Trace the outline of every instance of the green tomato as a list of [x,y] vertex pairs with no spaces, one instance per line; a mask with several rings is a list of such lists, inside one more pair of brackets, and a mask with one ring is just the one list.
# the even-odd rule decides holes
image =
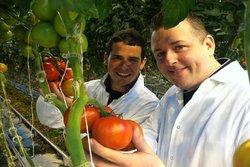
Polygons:
[[60,38],[60,37],[56,32],[53,26],[50,22],[40,21],[39,23],[35,24],[31,31],[31,36],[33,41],[41,46],[48,48],[55,47],[56,47],[58,42],[59,42]]

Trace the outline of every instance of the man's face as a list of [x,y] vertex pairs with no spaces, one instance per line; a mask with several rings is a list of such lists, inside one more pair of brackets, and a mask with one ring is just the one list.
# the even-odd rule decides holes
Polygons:
[[111,83],[112,89],[117,91],[124,92],[128,91],[130,85],[132,81],[134,81],[139,75],[140,71],[144,66],[146,62],[146,59],[142,61],[141,58],[141,51],[142,51],[140,46],[133,46],[127,45],[122,42],[117,42],[112,45],[112,50],[109,55],[105,55],[104,59],[107,63],[108,68],[108,72],[111,78]]
[[151,39],[151,48],[157,63],[158,68],[165,78],[174,84],[182,89],[191,90],[195,88],[212,73],[215,67],[215,60],[213,56],[214,50],[215,49],[213,37],[208,34],[202,42],[197,33],[193,30],[188,21],[184,20],[176,26],[170,29],[161,28],[158,30],[153,32]]

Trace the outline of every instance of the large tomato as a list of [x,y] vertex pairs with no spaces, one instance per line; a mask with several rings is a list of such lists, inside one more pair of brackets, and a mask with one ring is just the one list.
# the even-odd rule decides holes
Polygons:
[[[134,127],[138,127],[139,129],[140,135],[143,136],[144,136],[144,134],[141,126],[139,126],[141,125],[136,122],[132,120],[126,120],[132,125],[133,129]],[[132,141],[131,141],[128,146],[127,146],[122,150],[126,151],[133,150],[135,149],[133,142],[132,144]]]
[[[100,111],[95,107],[90,105],[86,105],[82,114],[81,121],[81,127],[80,129],[82,133],[83,133],[87,132],[85,116],[86,116],[88,125],[87,128],[88,126],[89,133],[92,129],[92,127],[95,121],[99,118],[100,118]],[[64,122],[66,128],[68,124],[68,119],[70,111],[70,108],[69,108],[65,111],[64,116]]]
[[42,46],[48,48],[55,47],[59,41],[60,40],[60,36],[58,35],[54,29],[53,25],[48,22],[44,21],[41,21],[34,25],[31,31],[31,36],[33,41]]
[[96,120],[92,128],[92,134],[94,139],[95,139],[104,146],[107,147],[118,150],[124,149],[131,141],[133,134],[133,130],[131,125],[128,121],[121,119],[118,117],[108,116],[110,117],[103,117]]
[[46,63],[43,63],[44,70],[46,74],[47,81],[51,81],[55,80],[59,77],[60,73],[59,72],[53,64],[49,62],[44,62]]
[[73,88],[72,86],[73,82],[74,79],[72,77],[71,79],[65,80],[62,82],[61,87],[62,90],[65,96],[69,97],[74,95]]

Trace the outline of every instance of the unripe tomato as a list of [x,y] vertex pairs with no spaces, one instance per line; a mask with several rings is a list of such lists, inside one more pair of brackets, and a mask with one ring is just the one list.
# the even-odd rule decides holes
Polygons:
[[95,139],[101,144],[106,147],[118,150],[124,149],[131,141],[133,134],[133,130],[131,125],[128,121],[121,119],[118,117],[108,116],[110,117],[103,117],[96,120],[92,128],[92,134],[94,139]]
[[31,36],[33,41],[40,45],[44,47],[49,48],[57,46],[57,45],[59,41],[60,37],[56,32],[54,29],[53,25],[51,23],[43,21],[40,21],[40,22],[34,25],[31,31]]
[[3,64],[5,63],[0,63],[0,72],[4,72],[3,73],[7,71],[8,69],[7,65]]
[[[100,112],[96,107],[89,105],[85,105],[85,109],[84,107],[81,119],[81,125],[80,129],[81,133],[85,133],[87,132],[86,123],[85,117],[87,120],[88,126],[87,126],[90,133],[92,129],[92,127],[95,121],[99,118],[100,118]],[[68,125],[68,121],[70,110],[70,108],[69,108],[65,111],[64,116],[64,122],[66,128]]]
[[51,4],[48,3],[51,1],[47,0],[34,0],[32,7],[32,11],[38,19],[48,21],[53,20],[56,14],[56,11],[53,9]]
[[73,80],[75,79],[72,78],[67,80],[66,80],[62,82],[61,87],[62,90],[64,95],[68,97],[73,96],[74,95],[73,86],[72,88]]
[[44,62],[46,63],[43,63],[44,70],[46,74],[46,77],[48,82],[50,81],[57,80],[57,78],[58,78],[60,74],[59,72],[53,64],[49,62]]

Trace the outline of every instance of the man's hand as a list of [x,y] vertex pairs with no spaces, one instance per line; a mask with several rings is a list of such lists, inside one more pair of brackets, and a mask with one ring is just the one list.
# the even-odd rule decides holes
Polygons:
[[110,149],[103,146],[94,139],[91,139],[91,144],[92,152],[94,152],[93,159],[94,163],[96,167],[113,167],[117,166],[122,167],[153,167],[151,166],[158,167],[164,167],[164,165],[161,161],[149,146],[144,139],[142,135],[140,135],[138,127],[134,129],[133,143],[134,145],[137,149],[137,151],[133,153],[123,153],[120,151]]
[[[50,85],[50,89],[52,94],[53,92],[57,97],[57,98],[63,102],[64,102],[64,97],[63,95],[58,88],[55,83],[51,82]],[[69,97],[66,97],[65,95],[65,100],[67,104],[68,107],[71,106],[73,99]],[[44,94],[42,90],[42,89],[39,88],[38,90],[41,95],[44,96]]]

